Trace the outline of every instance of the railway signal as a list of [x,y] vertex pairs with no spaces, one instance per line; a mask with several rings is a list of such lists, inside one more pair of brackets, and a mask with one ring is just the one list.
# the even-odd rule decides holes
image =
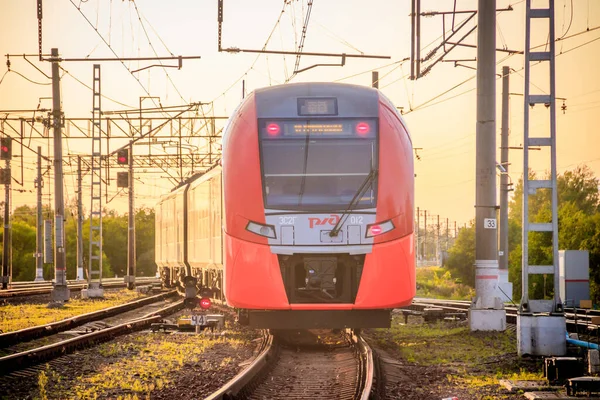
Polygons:
[[117,187],[122,188],[127,188],[129,185],[129,173],[127,172],[118,172],[117,175]]
[[8,160],[12,159],[12,138],[8,137],[4,137],[0,139],[0,159],[4,160]]
[[1,169],[0,170],[0,184],[9,185],[11,182],[11,169],[9,168],[3,168]]
[[129,163],[129,150],[125,148],[126,149],[122,149],[117,152],[117,163],[120,165],[128,165]]

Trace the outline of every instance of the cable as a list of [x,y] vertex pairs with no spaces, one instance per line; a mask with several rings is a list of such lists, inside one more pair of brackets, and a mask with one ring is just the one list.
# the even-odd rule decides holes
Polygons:
[[[571,27],[573,20],[573,12],[574,14],[573,5],[573,0],[570,0],[570,5],[571,3],[570,10],[570,20],[567,29],[562,36],[557,39],[558,40],[560,40],[564,38],[568,33]],[[566,0],[565,0],[565,4],[564,8],[566,9]],[[564,19],[563,21],[563,28],[564,26]],[[564,17],[564,16],[565,12],[563,15],[563,19]]]
[[[434,103],[430,104],[429,103],[473,79],[477,77],[475,75],[456,85],[452,88],[417,106],[402,114],[407,114],[418,110],[424,108],[430,107],[455,98],[475,90],[475,88],[470,89],[453,96]],[[600,36],[596,38],[577,46],[555,55],[555,57],[562,55],[596,41],[600,40]],[[564,38],[561,40],[572,38],[581,34],[589,32],[600,28],[600,25],[587,31],[580,32]],[[502,60],[496,63],[496,65],[503,62],[514,55],[510,54]],[[524,69],[524,67],[517,70],[512,70],[511,73],[520,71]],[[533,49],[546,45],[540,45],[531,49]]]
[[[146,37],[149,45],[156,57],[158,57],[158,54],[155,49],[151,41],[146,29],[144,25],[138,8],[135,0],[129,0],[132,2],[138,17],[139,22]],[[172,80],[169,74],[166,70],[162,61],[163,60],[158,60],[161,66],[163,66],[163,70],[168,80],[171,84],[181,99],[185,102],[185,100],[180,92]],[[173,56],[175,55],[165,46],[168,52]],[[159,39],[164,46],[164,43],[159,35]]]
[[[67,75],[91,91],[94,89],[77,78],[68,71],[61,66],[59,64],[59,68],[65,72],[65,75]],[[120,105],[128,108],[135,109],[136,107],[122,103],[103,94],[101,94],[101,97]]]
[[332,82],[338,82],[349,79],[368,73],[385,68],[397,64],[401,64],[408,60],[409,59],[404,59],[399,61],[395,61],[391,63],[380,66],[364,71],[348,76],[337,79]]
[[[218,99],[222,97],[246,76],[254,67],[262,54],[260,52],[254,60],[250,67],[237,79],[218,96],[213,99],[210,103],[214,103]],[[285,11],[286,6],[288,5],[288,1],[284,1],[284,4],[282,9],[277,20],[272,29],[261,50],[265,50],[275,30],[280,23],[282,17]]]
[[138,83],[143,90],[151,99],[158,108],[158,106],[155,101],[152,97],[149,92],[141,82],[126,65],[120,58],[116,53],[112,47],[104,38],[87,17],[81,10],[81,8],[76,5],[73,0],[69,0],[73,5],[80,13],[83,17],[88,23],[96,32],[109,49],[113,54],[121,63],[131,75]]
[[1,79],[0,77],[0,85],[1,85],[5,77],[8,73],[10,70],[6,70],[2,77]]
[[[31,79],[18,72],[13,69],[11,69],[10,72],[14,72],[16,74],[20,76],[26,80],[34,84],[39,85],[49,85],[53,84],[51,82],[47,83],[43,83],[34,81]],[[9,72],[8,70],[7,72]],[[1,84],[1,80],[0,82]]]

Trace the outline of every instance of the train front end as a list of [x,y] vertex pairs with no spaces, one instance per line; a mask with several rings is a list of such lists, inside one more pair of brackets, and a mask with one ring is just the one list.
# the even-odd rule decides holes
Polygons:
[[224,136],[223,149],[223,167],[225,214],[225,296],[230,305],[242,310],[241,317],[255,327],[280,329],[389,327],[391,308],[409,305],[415,293],[415,270],[413,224],[414,182],[412,146],[400,115],[387,99],[377,90],[358,86],[327,83],[301,83],[257,90],[245,100],[232,118]]

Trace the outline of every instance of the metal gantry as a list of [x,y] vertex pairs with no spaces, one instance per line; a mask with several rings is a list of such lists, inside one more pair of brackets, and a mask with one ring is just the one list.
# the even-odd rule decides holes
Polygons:
[[101,70],[99,64],[93,64],[93,100],[92,123],[92,147],[91,166],[90,170],[91,176],[91,202],[89,222],[89,251],[88,286],[87,297],[103,297],[102,278],[102,171],[101,126]]
[[[558,238],[556,145],[555,53],[554,0],[548,0],[548,8],[531,8],[531,0],[527,0],[526,5],[524,118],[523,202],[522,241],[522,297],[517,322],[518,350],[519,354],[544,355],[562,355],[566,353],[566,323],[559,291]],[[552,236],[552,265],[529,265],[528,241],[530,232],[549,232]],[[531,222],[529,214],[529,199],[540,189],[551,189],[551,206],[552,220],[548,222]],[[529,179],[529,168],[530,164],[529,153],[531,146],[548,148],[550,152],[550,179]],[[536,274],[554,274],[554,300],[531,299],[529,295],[529,277]],[[546,136],[530,136],[530,108],[537,104],[545,105],[549,110],[550,130]],[[530,93],[531,64],[538,62],[549,66],[549,94]],[[531,51],[531,28],[532,20],[547,21],[549,51]]]

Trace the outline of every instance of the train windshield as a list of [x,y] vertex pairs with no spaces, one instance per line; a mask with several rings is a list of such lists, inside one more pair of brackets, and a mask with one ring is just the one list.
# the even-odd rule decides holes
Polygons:
[[263,186],[266,207],[280,209],[323,210],[344,210],[360,191],[361,196],[355,200],[353,209],[371,208],[376,206],[377,178],[367,180],[367,187],[361,190],[361,186],[377,167],[378,163],[377,134],[377,119],[347,119],[321,120],[259,120],[260,141],[262,162]]

